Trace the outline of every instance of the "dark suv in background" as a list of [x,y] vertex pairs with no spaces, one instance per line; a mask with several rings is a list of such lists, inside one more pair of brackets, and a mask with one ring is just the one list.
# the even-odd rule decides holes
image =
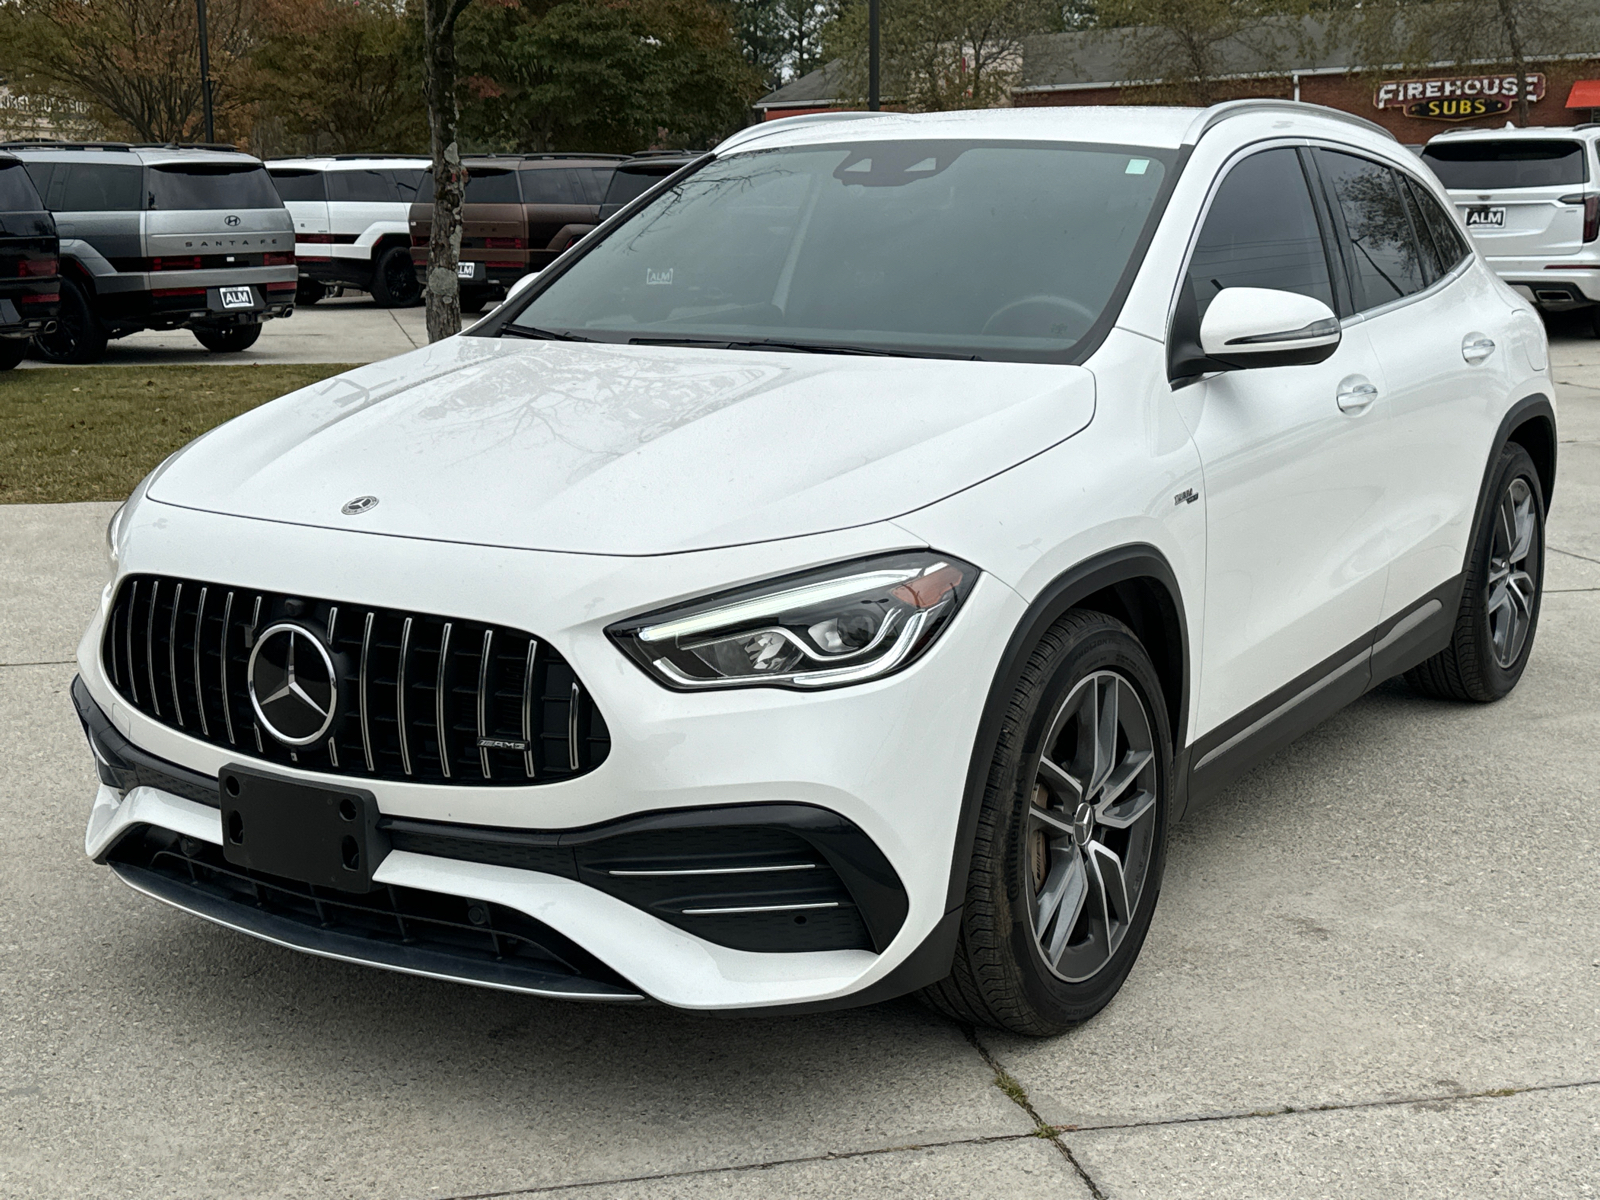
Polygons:
[[25,355],[29,339],[53,326],[59,306],[58,241],[54,220],[45,208],[22,162],[10,154],[0,153],[0,371],[14,368]]
[[[477,155],[463,161],[468,172],[459,274],[463,312],[478,312],[489,300],[502,298],[511,284],[529,271],[541,269],[597,223],[600,207],[614,172],[627,156],[597,154]],[[428,239],[431,227],[433,186],[431,171],[424,174],[409,220],[413,261],[425,284]]]
[[55,330],[35,337],[41,355],[53,361],[80,363],[98,360],[108,340],[144,329],[190,328],[202,345],[214,351],[241,351],[257,341],[263,321],[292,314],[297,277],[292,221],[260,160],[227,147],[154,147],[112,143],[17,142],[4,147],[22,161],[56,223],[60,239],[61,307]]

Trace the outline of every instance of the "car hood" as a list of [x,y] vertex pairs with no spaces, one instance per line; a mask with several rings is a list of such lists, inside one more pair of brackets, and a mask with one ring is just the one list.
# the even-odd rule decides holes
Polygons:
[[[1086,426],[1094,414],[1094,378],[1083,367],[458,337],[303,388],[220,426],[168,462],[148,489],[154,501],[238,516],[384,534],[532,549],[629,555],[660,554],[800,536],[893,518],[964,489],[1069,437]],[[343,515],[348,502],[367,495],[379,501],[358,515]]]

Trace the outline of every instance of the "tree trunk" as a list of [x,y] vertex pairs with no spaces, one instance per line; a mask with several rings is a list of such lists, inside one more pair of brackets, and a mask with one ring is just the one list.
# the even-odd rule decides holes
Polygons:
[[1527,63],[1517,22],[1514,0],[1497,0],[1503,30],[1506,36],[1515,68],[1518,88],[1517,105],[1517,125],[1526,129],[1529,122],[1528,79]]
[[459,151],[455,27],[466,0],[424,0],[425,95],[430,131],[434,189],[425,290],[427,335],[431,343],[460,332],[461,308],[457,270],[462,232],[462,206],[466,176]]

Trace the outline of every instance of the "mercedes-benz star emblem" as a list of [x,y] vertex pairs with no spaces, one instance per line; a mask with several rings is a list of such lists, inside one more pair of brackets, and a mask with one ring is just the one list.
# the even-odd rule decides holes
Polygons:
[[236,215],[230,215],[225,218],[225,224],[230,227],[238,227],[241,223],[241,218]]
[[360,515],[369,511],[379,503],[378,497],[370,495],[364,495],[351,500],[344,505],[341,510],[344,515],[351,516]]
[[282,623],[271,626],[258,637],[247,664],[247,681],[251,705],[263,728],[282,744],[305,747],[322,739],[332,724],[337,706],[337,674],[331,657],[319,639],[300,625]]

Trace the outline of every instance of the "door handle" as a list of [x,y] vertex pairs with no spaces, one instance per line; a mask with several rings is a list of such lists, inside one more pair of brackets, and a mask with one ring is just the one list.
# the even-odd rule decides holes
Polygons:
[[1378,388],[1363,376],[1356,375],[1347,377],[1340,382],[1336,396],[1338,407],[1345,413],[1358,414],[1366,410],[1378,397]]
[[1469,333],[1462,341],[1462,353],[1464,360],[1470,364],[1476,364],[1484,361],[1493,353],[1496,348],[1495,342],[1484,334],[1478,333]]

